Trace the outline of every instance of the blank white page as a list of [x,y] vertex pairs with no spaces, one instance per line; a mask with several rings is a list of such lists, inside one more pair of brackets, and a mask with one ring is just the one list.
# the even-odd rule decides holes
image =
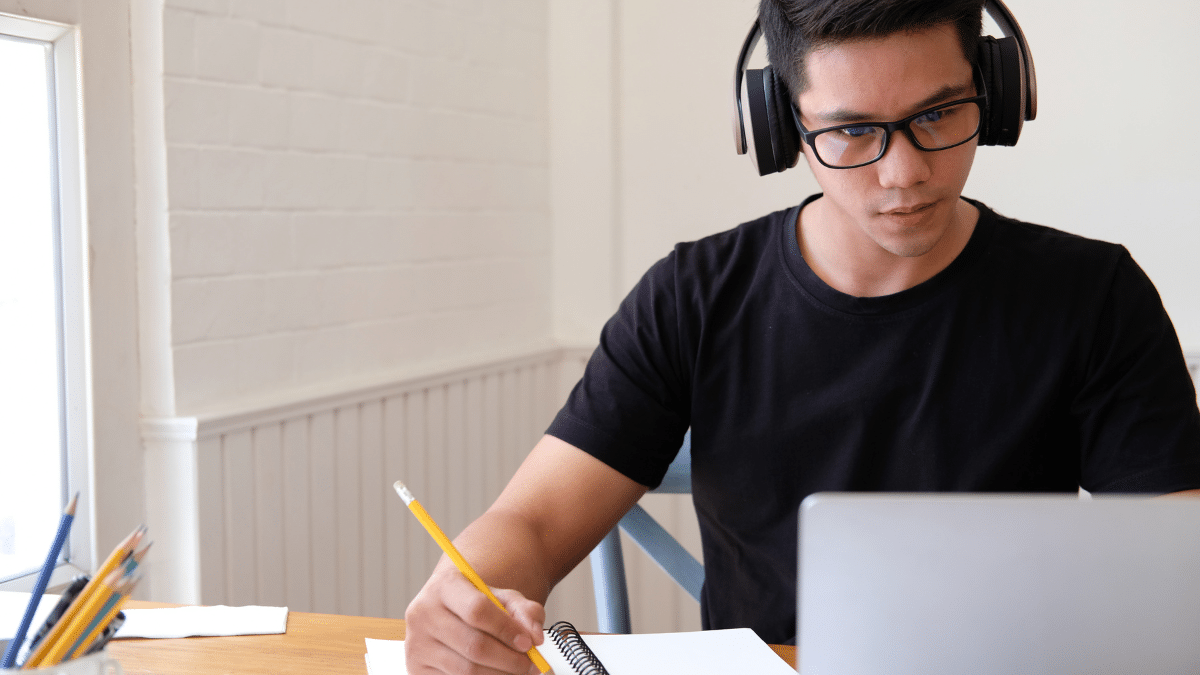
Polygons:
[[[745,673],[757,675],[795,675],[795,671],[750,629],[721,630],[652,634],[613,635],[586,635],[582,637],[611,675],[661,675],[669,673],[685,673],[689,675],[726,675]],[[370,639],[366,641],[368,671],[374,675],[405,673],[403,642]],[[547,640],[539,649],[557,675],[572,675],[573,671],[547,635]]]
[[[660,675],[666,673],[685,673],[689,675],[729,675],[735,673],[751,673],[757,675],[795,675],[795,671],[749,628],[653,634],[607,635],[584,635],[583,640],[596,655],[611,675]],[[548,638],[543,653],[558,675],[572,672]]]

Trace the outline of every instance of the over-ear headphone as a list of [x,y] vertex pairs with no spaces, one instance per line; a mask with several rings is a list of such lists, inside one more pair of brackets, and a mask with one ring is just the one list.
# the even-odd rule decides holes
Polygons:
[[[1036,79],[1033,61],[1021,27],[1001,0],[986,0],[984,9],[998,25],[1005,37],[980,36],[978,43],[978,73],[988,100],[979,136],[979,145],[1016,145],[1024,120],[1034,120],[1037,110]],[[791,96],[783,79],[775,75],[771,67],[746,70],[747,63],[762,34],[757,19],[741,47],[734,82],[734,133],[738,155],[751,150],[761,176],[783,171],[797,164],[800,150],[800,136],[791,112]],[[752,137],[747,139],[745,131],[744,110],[749,113]]]

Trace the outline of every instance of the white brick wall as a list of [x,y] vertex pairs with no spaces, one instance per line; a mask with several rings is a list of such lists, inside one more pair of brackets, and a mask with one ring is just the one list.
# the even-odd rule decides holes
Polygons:
[[342,0],[168,0],[165,13],[166,113],[170,193],[177,400],[181,415],[329,383],[381,376],[391,371],[527,345],[549,337],[549,224],[546,0]]

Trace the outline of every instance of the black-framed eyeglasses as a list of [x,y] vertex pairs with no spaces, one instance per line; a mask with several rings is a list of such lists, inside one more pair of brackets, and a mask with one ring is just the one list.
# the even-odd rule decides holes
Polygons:
[[980,132],[987,96],[982,94],[931,107],[894,122],[870,122],[846,124],[810,131],[802,125],[796,104],[792,104],[792,112],[804,142],[810,146],[819,162],[828,168],[845,169],[861,167],[879,160],[886,153],[892,132],[902,131],[916,147],[924,151],[944,150],[967,143]]

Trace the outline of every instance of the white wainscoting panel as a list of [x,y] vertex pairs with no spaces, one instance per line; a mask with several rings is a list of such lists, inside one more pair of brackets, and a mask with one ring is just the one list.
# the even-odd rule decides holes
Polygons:
[[[201,595],[203,603],[285,605],[296,611],[400,617],[435,565],[441,552],[392,491],[393,480],[402,479],[452,538],[491,504],[542,433],[583,371],[590,349],[550,349],[508,360],[297,403],[200,419],[198,438],[201,550]],[[632,544],[625,543],[635,629],[641,632],[698,628],[698,607]],[[568,619],[584,630],[596,628],[589,569],[586,560],[554,592],[547,607],[548,620]],[[653,513],[698,553],[694,511],[687,497],[651,496]]]
[[204,603],[285,605],[303,611],[399,617],[438,559],[438,549],[390,488],[397,478],[406,482],[448,533],[457,533],[490,504],[548,424],[565,394],[558,378],[563,350],[551,350],[520,358],[310,402],[201,421],[199,432],[202,596]]

